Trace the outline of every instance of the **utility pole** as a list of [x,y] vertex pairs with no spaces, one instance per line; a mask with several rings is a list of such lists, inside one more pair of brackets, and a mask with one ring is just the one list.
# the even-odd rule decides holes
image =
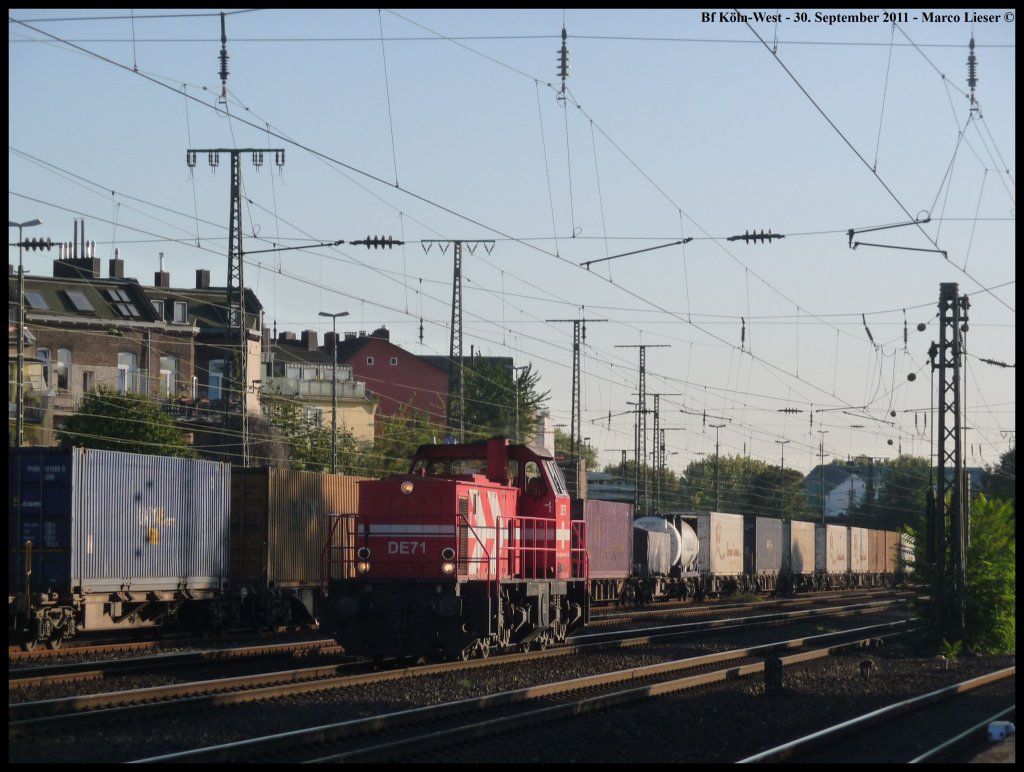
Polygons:
[[25,325],[24,297],[25,291],[22,252],[23,248],[27,246],[30,250],[37,248],[49,250],[52,244],[49,240],[35,240],[28,243],[24,242],[22,234],[24,228],[41,225],[42,221],[37,218],[23,222],[9,221],[9,227],[18,227],[19,234],[17,246],[19,250],[18,285],[19,306],[17,332],[17,345],[16,428],[15,447],[21,447],[23,443],[24,429],[24,347]]
[[[641,514],[647,514],[649,507],[649,483],[647,463],[646,436],[646,416],[648,411],[646,407],[646,386],[645,382],[646,372],[646,349],[654,347],[669,347],[669,344],[620,344],[615,347],[639,348],[639,401],[637,409],[636,450],[637,470],[635,499]],[[641,487],[643,492],[642,497],[640,493]]]
[[[240,395],[242,420],[242,447],[243,465],[248,466],[248,440],[246,408],[246,398],[248,391],[247,352],[248,344],[245,314],[244,276],[244,263],[242,240],[241,153],[251,153],[253,165],[258,169],[264,164],[264,153],[274,153],[276,166],[280,169],[284,163],[284,148],[217,148],[213,149],[188,149],[186,162],[190,170],[196,166],[197,154],[206,152],[210,168],[217,169],[222,152],[228,154],[231,161],[231,179],[228,234],[228,264],[226,294],[225,350],[224,413],[224,426],[228,426],[231,394]],[[237,366],[231,354],[232,346],[239,345],[239,356]],[[226,79],[227,72],[223,72],[222,80]]]
[[785,478],[784,455],[784,445],[791,441],[787,439],[788,440],[775,440],[776,443],[781,445],[782,455],[781,468],[780,466],[781,478],[782,507],[780,515],[781,519],[785,520]]
[[826,522],[825,505],[825,477],[824,454],[824,435],[829,432],[826,430],[817,430],[820,436],[819,449],[820,460],[819,464],[820,476],[820,512],[823,526]]
[[[453,245],[453,282],[452,311],[450,331],[449,370],[449,382],[446,412],[446,431],[450,437],[454,437],[456,425],[458,429],[458,441],[465,442],[464,362],[462,353],[463,349],[462,270],[461,271],[463,244],[467,244],[471,255],[481,243],[489,255],[494,248],[495,240],[420,240],[425,252],[429,252],[431,246],[436,242],[443,253],[447,250],[448,245]],[[456,382],[453,390],[453,375]]]
[[[955,597],[954,617],[948,639],[957,640],[963,637],[966,613],[966,542],[969,505],[965,493],[962,445],[962,420],[963,406],[960,385],[960,372],[963,335],[967,330],[969,302],[967,296],[959,297],[957,283],[942,283],[940,287],[939,313],[940,319],[940,339],[938,348],[931,348],[938,356],[939,388],[938,443],[938,499],[936,504],[937,518],[934,528],[935,539],[936,581],[934,589],[939,611],[940,630],[945,634],[948,624],[944,617],[943,581],[945,572],[945,524],[948,517],[950,526],[950,557]],[[932,367],[936,368],[933,355]]]
[[681,431],[685,430],[684,427],[666,427],[655,430],[659,438],[655,467],[658,475],[655,503],[656,508],[659,513],[663,513],[662,502],[662,491],[666,469],[666,447],[665,432],[677,430]]
[[572,413],[570,431],[570,457],[578,457],[577,438],[581,437],[581,412],[580,389],[581,380],[580,357],[581,342],[585,345],[586,335],[586,322],[607,322],[607,319],[582,319],[548,319],[547,322],[554,323],[571,322],[574,326],[573,349],[572,405]]
[[719,464],[719,430],[725,426],[724,422],[723,424],[712,424],[709,428],[714,428],[716,432],[715,471],[715,491],[716,495],[715,504],[715,511],[720,511],[720,487]]
[[681,396],[677,393],[653,393],[654,401],[653,414],[654,418],[653,427],[654,446],[652,463],[652,467],[656,476],[655,485],[655,510],[661,514],[661,492],[664,462],[664,437],[660,430],[660,396]]

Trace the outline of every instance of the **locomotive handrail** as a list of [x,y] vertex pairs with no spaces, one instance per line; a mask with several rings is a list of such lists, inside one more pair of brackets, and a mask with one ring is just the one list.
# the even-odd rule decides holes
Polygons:
[[[354,525],[358,518],[358,514],[329,513],[328,517],[330,521],[328,536],[325,545],[321,551],[320,564],[320,586],[322,598],[328,597],[332,571],[332,567],[337,563],[342,566],[342,578],[351,578],[344,575],[348,572],[345,567],[354,562],[352,558],[355,548],[354,538],[356,533],[356,527],[351,528],[352,542],[341,545],[342,555],[340,560],[333,560],[333,551],[340,548],[333,544],[338,525],[344,521],[352,521]],[[351,555],[345,555],[345,550],[349,551]]]

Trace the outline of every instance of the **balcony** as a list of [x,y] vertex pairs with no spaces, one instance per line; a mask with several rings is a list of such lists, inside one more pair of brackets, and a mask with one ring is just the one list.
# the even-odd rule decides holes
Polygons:
[[[332,398],[332,389],[330,379],[303,379],[283,377],[264,378],[262,383],[264,392],[270,395],[277,395],[291,397],[305,400],[329,402]],[[362,400],[366,398],[365,383],[348,380],[337,380],[336,385],[336,400]]]

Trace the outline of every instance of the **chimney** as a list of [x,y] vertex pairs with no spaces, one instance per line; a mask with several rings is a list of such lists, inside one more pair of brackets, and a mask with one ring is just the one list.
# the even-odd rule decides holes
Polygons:
[[324,344],[327,351],[335,351],[337,347],[338,337],[335,332],[327,332],[325,335]]
[[318,347],[318,343],[317,332],[314,330],[305,330],[302,334],[302,344],[306,351],[315,351]]
[[357,336],[355,332],[346,332],[345,334],[345,338],[344,338],[346,341],[350,340],[354,340],[358,337]]
[[359,333],[359,337],[361,338],[365,338],[367,334],[365,330],[360,330]]
[[124,279],[124,262],[119,255],[119,249],[115,248],[114,257],[110,260],[109,269],[109,278]]
[[203,269],[196,269],[196,289],[208,289],[210,286],[210,271]]
[[154,287],[170,288],[169,273],[164,271],[164,267],[163,263],[164,259],[164,252],[159,252],[159,266],[160,270],[154,274]]
[[295,332],[282,331],[278,338],[279,342],[289,341],[293,341],[297,340]]

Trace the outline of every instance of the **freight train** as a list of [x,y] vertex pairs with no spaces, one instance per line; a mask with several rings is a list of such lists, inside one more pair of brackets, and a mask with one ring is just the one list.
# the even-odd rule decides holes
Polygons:
[[133,630],[179,624],[203,634],[231,627],[327,626],[349,652],[379,657],[412,655],[457,658],[557,644],[588,622],[591,605],[707,596],[735,591],[798,591],[878,585],[894,581],[909,569],[910,538],[896,533],[710,512],[634,518],[630,504],[570,499],[561,471],[547,450],[497,439],[465,445],[420,446],[407,473],[380,480],[98,450],[23,448],[9,451],[9,639],[31,649],[42,642],[54,648],[81,632]]
[[586,522],[590,595],[593,604],[641,603],[669,599],[701,598],[740,592],[782,593],[892,586],[905,581],[913,566],[913,542],[909,534],[883,530],[715,512],[670,514],[632,519],[631,505],[590,500],[577,502],[576,516]]
[[243,468],[213,461],[181,459],[101,450],[24,448],[9,450],[9,638],[30,650],[42,642],[56,648],[80,632],[136,630],[180,623],[197,632],[214,632],[239,625],[255,628],[317,624],[321,594],[320,555],[326,539],[329,512],[355,511],[358,478],[270,468]]
[[347,652],[375,657],[465,658],[558,643],[588,622],[591,605],[706,596],[741,591],[780,591],[879,586],[895,581],[904,564],[897,560],[899,533],[711,512],[634,519],[631,505],[591,500],[570,500],[562,474],[547,450],[497,438],[478,443],[420,446],[407,473],[360,483],[358,512],[334,515],[324,557],[325,611],[336,638]]

